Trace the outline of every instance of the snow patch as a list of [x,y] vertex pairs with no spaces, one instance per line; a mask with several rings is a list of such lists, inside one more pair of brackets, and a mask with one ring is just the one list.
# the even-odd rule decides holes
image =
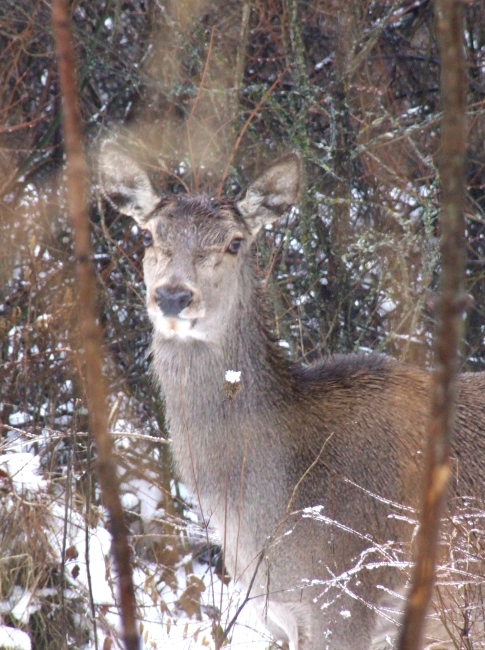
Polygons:
[[225,373],[225,380],[228,382],[233,384],[240,383],[241,379],[241,371],[229,370],[228,369]]
[[41,606],[37,599],[35,599],[33,593],[29,590],[25,590],[18,585],[14,587],[13,592],[9,600],[10,604],[9,611],[10,615],[20,623],[26,626],[29,622],[29,619],[32,614],[40,610]]
[[29,453],[18,452],[18,453],[0,455],[0,468],[10,477],[14,489],[17,493],[30,492],[35,492],[45,489],[46,485],[46,481],[39,476],[40,466],[40,458]]
[[7,650],[31,650],[31,641],[29,636],[21,630],[10,627],[4,625],[0,625],[0,648]]

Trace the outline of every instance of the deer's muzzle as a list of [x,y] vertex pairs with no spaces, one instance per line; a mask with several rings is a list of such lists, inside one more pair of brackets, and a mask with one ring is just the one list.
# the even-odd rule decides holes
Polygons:
[[156,289],[155,294],[156,302],[159,308],[165,316],[178,316],[185,308],[189,306],[193,298],[193,292],[186,288],[178,286],[163,286]]

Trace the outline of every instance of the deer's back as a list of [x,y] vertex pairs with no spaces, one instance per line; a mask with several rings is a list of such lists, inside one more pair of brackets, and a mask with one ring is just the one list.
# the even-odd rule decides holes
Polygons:
[[[426,434],[431,402],[431,374],[383,356],[341,355],[307,368],[295,368],[297,387],[294,405],[290,406],[288,415],[299,443],[294,462],[294,482],[313,464],[316,470],[303,482],[299,502],[301,506],[311,501],[314,506],[325,490],[327,508],[332,503],[332,491],[341,517],[346,509],[355,521],[354,498],[347,494],[348,508],[342,505],[342,496],[359,488],[387,499],[415,507],[419,502],[426,447]],[[485,500],[485,490],[482,480],[485,452],[485,373],[462,374],[459,379],[455,431],[452,444],[454,492],[460,495],[472,494]]]

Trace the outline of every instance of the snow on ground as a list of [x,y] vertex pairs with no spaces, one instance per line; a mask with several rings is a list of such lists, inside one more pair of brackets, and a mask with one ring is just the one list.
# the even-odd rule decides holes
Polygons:
[[[98,647],[102,648],[107,635],[114,631],[117,636],[121,631],[120,619],[115,603],[116,587],[110,555],[111,539],[102,517],[96,527],[87,527],[83,514],[71,508],[66,512],[63,493],[58,499],[52,497],[48,480],[42,476],[39,457],[29,452],[30,444],[19,444],[18,438],[6,454],[0,455],[0,483],[19,498],[28,498],[33,504],[37,500],[46,510],[46,540],[59,563],[65,551],[65,574],[67,582],[64,598],[89,601],[90,588],[98,615]],[[178,587],[174,590],[159,581],[160,567],[154,563],[137,561],[133,576],[140,615],[139,623],[144,650],[168,649],[175,650],[209,649],[214,647],[211,613],[220,612],[220,626],[224,629],[233,618],[245,596],[232,583],[228,586],[223,585],[208,566],[194,561],[191,573],[187,575],[185,559],[181,559],[177,574]],[[31,589],[16,584],[10,591],[7,600],[0,601],[0,648],[7,650],[30,650],[31,642],[27,632],[3,625],[2,615],[7,615],[21,627],[28,625],[30,615],[39,610],[44,597],[55,595],[55,589]],[[245,604],[229,636],[233,648],[250,647],[256,650],[267,650],[270,640],[264,627],[249,604]],[[149,476],[146,481],[133,480],[124,499],[125,507],[139,505],[141,518],[145,521],[161,513],[157,509],[160,502],[159,489],[150,484]],[[187,615],[178,602],[188,584],[195,584],[201,592],[202,621]],[[94,650],[94,641],[90,642],[83,650]]]
[[[206,615],[201,622],[195,618],[189,618],[177,609],[174,593],[167,589],[162,596],[170,612],[162,616],[153,605],[149,594],[145,592],[145,599],[137,599],[146,613],[142,620],[144,649],[193,650],[199,648],[215,648],[211,634],[212,622]],[[209,609],[218,609],[222,613],[220,625],[224,630],[236,613],[238,605],[244,601],[244,595],[231,583],[227,588],[216,578],[212,578],[205,567],[196,563],[194,567],[194,575],[204,582],[206,589],[202,596],[202,606]],[[238,621],[230,635],[231,642],[229,648],[249,647],[255,650],[266,650],[270,642],[270,637],[250,605],[246,605],[238,617]],[[135,584],[139,587],[146,578],[142,572],[135,571]]]
[[19,493],[28,492],[34,492],[46,488],[46,481],[39,476],[40,461],[38,456],[28,453],[17,452],[15,453],[0,455],[0,467],[10,478],[12,482],[14,490]]
[[28,635],[24,632],[18,629],[2,625],[0,625],[0,648],[12,650],[31,650],[31,641]]

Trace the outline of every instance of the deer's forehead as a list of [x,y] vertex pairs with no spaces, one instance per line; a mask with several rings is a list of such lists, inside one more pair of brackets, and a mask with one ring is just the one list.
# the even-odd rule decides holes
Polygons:
[[189,197],[171,200],[161,207],[153,218],[153,225],[157,237],[162,241],[168,244],[177,244],[184,242],[189,245],[208,246],[224,243],[234,232],[244,233],[246,226],[242,218],[233,203],[228,202],[221,204],[206,197]]

